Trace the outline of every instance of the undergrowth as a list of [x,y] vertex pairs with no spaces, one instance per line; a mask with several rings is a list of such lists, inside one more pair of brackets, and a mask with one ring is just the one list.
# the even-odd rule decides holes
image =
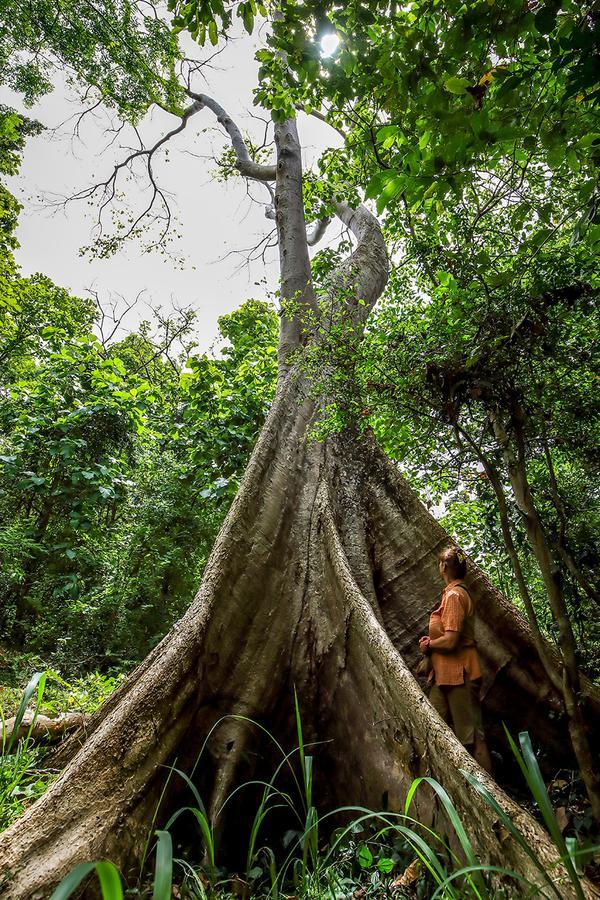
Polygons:
[[45,767],[43,763],[44,749],[35,746],[31,738],[32,726],[21,740],[5,736],[5,723],[8,718],[17,717],[12,732],[16,735],[29,706],[34,702],[34,722],[39,714],[53,716],[73,710],[86,713],[93,713],[119,684],[125,676],[110,676],[94,673],[67,681],[55,670],[33,674],[24,692],[9,685],[0,686],[0,723],[1,727],[0,758],[0,832],[11,824],[48,788],[59,772]]
[[[304,743],[298,703],[295,699],[297,746],[287,753],[272,734],[260,724],[240,715],[220,718],[206,738],[193,771],[188,774],[173,766],[168,770],[165,791],[171,779],[182,779],[189,790],[190,804],[175,811],[162,829],[154,830],[160,811],[160,800],[149,830],[137,885],[126,887],[117,868],[108,859],[79,864],[57,887],[49,900],[68,900],[86,878],[97,878],[103,900],[124,900],[127,896],[155,900],[250,900],[347,900],[382,900],[386,898],[413,900],[464,900],[509,900],[514,897],[560,899],[568,897],[585,898],[581,875],[600,847],[578,845],[576,838],[563,838],[527,732],[520,733],[518,746],[507,731],[507,738],[538,811],[556,847],[556,862],[547,868],[478,778],[463,770],[462,775],[494,810],[500,822],[539,872],[534,885],[512,870],[480,862],[449,795],[437,781],[428,777],[414,779],[402,810],[379,812],[351,805],[320,814],[314,797],[313,746]],[[236,787],[211,821],[193,778],[212,735],[224,721],[233,719],[260,730],[276,750],[280,760],[269,780],[253,780]],[[2,714],[2,756],[0,760],[0,829],[9,825],[48,785],[54,775],[36,767],[39,753],[30,743],[31,728],[22,740],[6,736]],[[250,787],[260,794],[249,830],[244,866],[235,874],[221,864],[216,836],[221,815]],[[34,718],[43,709],[64,710],[64,702],[76,702],[83,687],[66,683],[54,673],[37,673],[31,680],[17,707],[17,727],[31,701],[35,702]],[[444,837],[416,820],[411,812],[415,794],[424,789],[435,792],[460,846],[460,855],[453,851]],[[195,824],[197,837],[192,850],[177,857],[173,835],[182,816]],[[292,825],[283,836],[282,847],[274,850],[266,838],[266,824],[284,809]],[[98,699],[108,684],[100,679],[91,695]],[[348,824],[336,827],[341,818]]]

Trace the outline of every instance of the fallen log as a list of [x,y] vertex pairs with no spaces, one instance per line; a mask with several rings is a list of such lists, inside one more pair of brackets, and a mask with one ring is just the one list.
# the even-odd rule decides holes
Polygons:
[[[84,726],[91,717],[87,714],[75,711],[63,713],[55,717],[40,715],[36,717],[33,711],[26,712],[18,726],[15,740],[20,740],[28,736],[32,743],[56,743],[66,734]],[[6,720],[4,728],[0,730],[2,737],[0,745],[0,754],[13,735],[17,716]]]

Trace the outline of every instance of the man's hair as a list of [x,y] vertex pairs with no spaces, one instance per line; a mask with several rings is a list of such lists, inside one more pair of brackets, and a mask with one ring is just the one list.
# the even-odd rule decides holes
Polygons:
[[445,564],[448,572],[452,577],[461,579],[465,577],[467,568],[466,563],[466,557],[462,551],[455,547],[448,547],[440,552],[438,559]]

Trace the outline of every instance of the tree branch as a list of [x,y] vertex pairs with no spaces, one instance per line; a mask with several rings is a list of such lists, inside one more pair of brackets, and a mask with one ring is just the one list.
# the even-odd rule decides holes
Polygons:
[[311,231],[307,233],[306,239],[308,246],[312,247],[319,243],[326,233],[327,228],[331,221],[331,217],[326,217],[316,221]]
[[199,94],[189,90],[188,94],[198,105],[198,109],[207,108],[213,112],[219,122],[229,135],[237,159],[236,166],[239,172],[246,177],[261,181],[274,181],[276,177],[276,166],[267,166],[256,163],[249,154],[246,144],[239,128],[223,107],[212,98],[205,94]]
[[136,129],[140,143],[139,148],[131,148],[126,158],[115,165],[111,174],[105,181],[97,183],[62,201],[61,206],[73,200],[84,200],[92,198],[100,192],[101,197],[97,223],[102,236],[102,219],[104,211],[113,201],[117,194],[117,183],[121,174],[127,170],[132,171],[135,163],[141,159],[145,161],[145,170],[152,192],[149,202],[128,228],[120,240],[127,238],[137,232],[143,219],[151,214],[159,203],[159,211],[154,212],[156,219],[164,222],[160,235],[155,243],[160,243],[165,237],[171,224],[171,213],[168,198],[157,182],[152,166],[154,155],[170,140],[185,129],[191,117],[207,107],[212,111],[229,136],[236,155],[236,168],[244,177],[268,184],[276,179],[276,165],[267,166],[256,163],[251,157],[241,132],[239,128],[220,104],[206,94],[200,94],[187,90],[192,102],[181,114],[179,124],[165,134],[150,147],[145,147]]
[[342,265],[334,277],[340,276],[344,279],[349,273],[353,273],[354,281],[354,291],[353,304],[361,313],[358,318],[363,322],[384,289],[388,278],[389,264],[386,245],[379,222],[364,205],[360,204],[354,209],[344,202],[337,202],[335,206],[337,216],[352,233],[358,242],[353,253]]

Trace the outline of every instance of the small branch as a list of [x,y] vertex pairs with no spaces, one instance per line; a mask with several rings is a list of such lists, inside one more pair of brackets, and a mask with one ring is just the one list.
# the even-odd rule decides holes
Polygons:
[[[310,115],[326,124],[333,129],[346,141],[347,136],[346,132],[336,125],[331,122],[326,116],[326,115],[317,110],[311,110]],[[300,106],[296,107],[303,112],[303,108]]]

